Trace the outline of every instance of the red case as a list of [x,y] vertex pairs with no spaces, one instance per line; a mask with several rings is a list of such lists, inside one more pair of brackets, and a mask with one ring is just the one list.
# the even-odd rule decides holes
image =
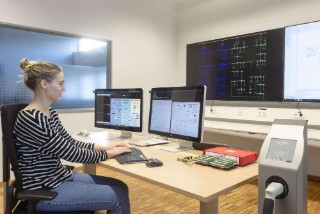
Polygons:
[[204,156],[205,155],[212,156],[219,156],[223,155],[226,158],[231,159],[237,161],[237,162],[239,166],[243,166],[251,163],[256,161],[258,159],[258,155],[257,152],[250,151],[246,150],[239,149],[220,146],[219,147],[211,148],[203,151]]

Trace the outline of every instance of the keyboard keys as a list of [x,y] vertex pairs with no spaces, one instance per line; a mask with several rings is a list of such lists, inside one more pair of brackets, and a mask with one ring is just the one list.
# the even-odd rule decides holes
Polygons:
[[147,159],[140,149],[133,147],[129,147],[132,152],[130,153],[126,153],[116,156],[115,158],[120,164],[131,163],[135,163],[144,162],[148,161],[148,157]]

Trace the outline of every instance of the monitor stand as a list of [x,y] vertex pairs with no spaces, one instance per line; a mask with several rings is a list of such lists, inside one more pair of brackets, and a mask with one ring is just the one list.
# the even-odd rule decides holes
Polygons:
[[121,131],[120,139],[121,138],[132,138],[132,132],[130,131]]
[[163,147],[161,149],[166,151],[173,152],[180,152],[184,151],[191,150],[193,145],[193,142],[189,141],[180,140],[176,142],[179,144],[177,146]]
[[123,141],[127,139],[132,138],[132,132],[130,131],[123,131],[122,129],[120,136],[118,137],[113,137],[107,138],[108,141],[112,141],[117,142]]

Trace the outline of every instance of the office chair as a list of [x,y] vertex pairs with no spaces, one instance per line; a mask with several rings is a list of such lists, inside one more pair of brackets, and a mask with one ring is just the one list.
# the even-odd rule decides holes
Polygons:
[[[44,200],[51,200],[55,198],[59,193],[53,191],[47,190],[22,190],[22,177],[18,165],[18,163],[14,141],[13,131],[15,122],[17,118],[18,112],[27,106],[27,104],[5,104],[1,106],[1,116],[3,151],[3,180],[4,184],[3,191],[4,191],[3,204],[4,214],[47,214],[51,213],[60,214],[93,214],[93,211],[69,212],[36,212],[36,205],[39,201]],[[10,163],[11,165],[11,169],[14,173],[15,181],[10,184]]]

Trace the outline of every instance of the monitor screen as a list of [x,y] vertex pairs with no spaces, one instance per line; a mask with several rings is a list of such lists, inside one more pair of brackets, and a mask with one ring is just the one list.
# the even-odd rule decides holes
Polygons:
[[285,101],[308,102],[320,102],[320,86],[319,82],[320,76],[320,22],[314,22],[312,23],[308,23],[292,26],[285,27],[285,58],[284,99]]
[[148,133],[155,134],[194,142],[201,142],[203,134],[203,123],[205,102],[206,86],[188,86],[186,87],[175,87],[153,88],[151,90],[150,110],[149,117],[149,122]]
[[142,132],[142,121],[143,93],[143,89],[139,88],[135,88],[133,89],[95,89],[95,127],[106,128],[128,131],[137,132]]
[[265,158],[278,161],[281,161],[289,163],[293,162],[293,160],[296,148],[297,142],[297,140],[287,139],[271,138],[271,139],[267,155],[267,157]]
[[187,85],[206,85],[207,89],[206,99],[211,100],[238,101],[283,101],[283,46],[284,38],[283,28],[282,28],[242,35],[190,44],[187,45]]

